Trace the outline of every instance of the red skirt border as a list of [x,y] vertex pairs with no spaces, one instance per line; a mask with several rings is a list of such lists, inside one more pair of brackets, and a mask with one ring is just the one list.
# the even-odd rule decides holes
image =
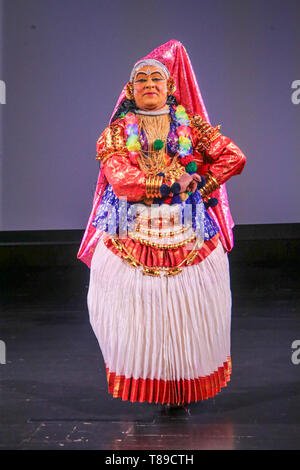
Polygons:
[[[187,248],[187,244],[174,249],[160,249],[145,245],[129,237],[121,240],[128,252],[138,261],[144,265],[150,267],[174,267],[180,264],[190,252]],[[217,247],[220,236],[219,231],[215,236],[210,239],[205,241],[202,247],[198,251],[197,255],[190,266],[201,262],[210,255],[211,252]],[[122,258],[122,254],[117,250],[112,241],[112,236],[105,234],[103,238],[104,243],[108,249],[121,258]]]
[[231,357],[229,355],[226,362],[210,375],[193,379],[168,380],[148,379],[139,378],[135,379],[131,377],[127,379],[124,375],[118,376],[114,372],[110,372],[106,365],[106,369],[108,388],[108,392],[115,398],[120,398],[124,401],[157,403],[166,404],[180,404],[193,402],[206,399],[213,397],[225,387],[230,380],[232,369]]

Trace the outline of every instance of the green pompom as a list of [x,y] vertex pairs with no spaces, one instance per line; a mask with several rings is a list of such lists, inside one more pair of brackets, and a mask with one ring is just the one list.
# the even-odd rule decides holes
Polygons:
[[159,150],[163,149],[164,145],[164,142],[160,139],[156,139],[154,142],[154,148],[155,150]]
[[193,173],[197,171],[197,165],[195,161],[191,161],[185,168],[186,172],[191,173]]

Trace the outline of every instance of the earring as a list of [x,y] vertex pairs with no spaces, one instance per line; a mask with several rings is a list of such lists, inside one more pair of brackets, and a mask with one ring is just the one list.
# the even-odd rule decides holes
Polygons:
[[133,86],[132,82],[128,82],[126,85],[126,98],[130,100],[133,100],[134,97],[133,92]]
[[168,94],[173,95],[176,91],[176,85],[175,81],[173,77],[170,77],[168,80]]

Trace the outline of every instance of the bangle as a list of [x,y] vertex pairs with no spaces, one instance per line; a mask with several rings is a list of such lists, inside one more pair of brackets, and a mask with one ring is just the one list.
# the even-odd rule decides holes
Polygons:
[[161,176],[148,176],[146,180],[146,198],[156,198],[156,197],[160,198],[161,196],[159,189],[163,183],[164,178]]
[[160,176],[156,176],[155,179],[155,197],[160,198],[161,198],[160,189],[164,181],[164,177]]
[[149,179],[149,195],[150,197],[154,197],[153,192],[154,194],[154,188],[153,190],[154,182],[154,178],[152,175]]
[[200,193],[203,198],[207,197],[208,195],[220,187],[219,183],[216,180],[210,173],[209,175],[205,176],[206,182],[206,184],[200,189]]
[[146,182],[146,196],[147,198],[151,198],[151,186],[150,188],[151,181],[151,177],[147,177]]

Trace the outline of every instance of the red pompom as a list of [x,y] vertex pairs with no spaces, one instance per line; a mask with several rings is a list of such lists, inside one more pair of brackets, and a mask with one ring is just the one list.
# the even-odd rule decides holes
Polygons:
[[194,161],[194,156],[191,154],[190,154],[186,156],[181,158],[180,161],[184,166],[186,166],[192,161]]
[[182,125],[177,128],[177,134],[178,136],[189,137],[191,136],[191,131],[190,127],[183,125]]
[[163,201],[164,203],[169,204],[171,203],[172,199],[172,197],[167,197],[169,198],[165,198]]
[[139,156],[138,152],[129,152],[129,156],[130,160],[133,165],[138,165],[138,154]]

